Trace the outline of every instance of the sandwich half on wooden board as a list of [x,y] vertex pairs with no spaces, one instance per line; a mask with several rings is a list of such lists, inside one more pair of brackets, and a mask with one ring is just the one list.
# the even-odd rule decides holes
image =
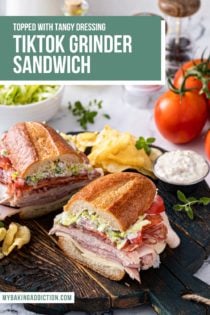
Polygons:
[[15,125],[8,130],[2,137],[0,143],[0,218],[1,220],[18,212],[22,218],[31,218],[43,215],[60,208],[67,202],[73,191],[77,190],[101,175],[100,171],[93,168],[84,154],[76,150],[72,147],[53,129],[45,124],[34,122],[23,122]]
[[90,268],[104,276],[113,280],[121,280],[127,272],[132,279],[140,281],[139,270],[145,270],[151,267],[157,268],[160,262],[159,255],[165,248],[167,244],[173,248],[177,247],[180,242],[179,238],[170,226],[165,210],[164,202],[158,194],[155,186],[152,181],[142,175],[134,173],[115,173],[95,180],[82,189],[72,197],[65,207],[63,212],[55,217],[54,225],[49,234],[55,234],[59,237],[58,244],[69,257],[78,262]]

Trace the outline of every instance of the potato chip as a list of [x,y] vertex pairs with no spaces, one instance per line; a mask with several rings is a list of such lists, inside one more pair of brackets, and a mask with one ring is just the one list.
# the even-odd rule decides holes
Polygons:
[[150,157],[151,161],[154,162],[162,153],[160,150],[156,148],[152,148],[151,150]]
[[77,149],[83,152],[84,152],[87,147],[91,147],[94,145],[97,138],[98,133],[96,132],[86,132],[76,135],[69,135],[62,133],[61,134],[62,137],[71,145],[76,146]]
[[79,147],[77,148],[82,147],[82,151],[84,152],[87,147],[93,147],[95,144],[98,134],[97,132],[84,132],[86,133],[81,133],[76,136],[76,146]]
[[95,146],[93,146],[92,150],[89,156],[88,156],[90,161],[94,166],[101,167],[106,171],[111,173],[120,171],[131,168],[138,170],[143,168],[147,170],[152,174],[152,163],[149,157],[144,150],[137,150],[135,146],[136,138],[130,134],[126,132],[121,132],[112,129],[108,126],[106,126],[99,135],[96,141]]
[[6,235],[4,239],[2,247],[2,251],[3,255],[8,256],[15,247],[16,247],[19,249],[30,241],[31,233],[30,235],[30,230],[25,226],[21,226],[20,224],[12,222],[9,226],[8,230],[6,231]]
[[110,126],[106,125],[103,130],[99,133],[93,133],[87,132],[79,134],[75,136],[66,136],[69,140],[75,144],[78,149],[84,152],[87,147],[92,147],[91,153],[88,156],[89,159],[92,166],[102,168],[106,172],[111,173],[120,172],[129,169],[134,169],[144,174],[149,176],[154,177],[153,170],[153,163],[155,160],[161,153],[159,150],[152,148],[149,157],[143,149],[139,150],[135,146],[137,139],[136,137],[127,132],[121,132],[117,130],[111,128]]
[[7,248],[9,248],[13,242],[14,240],[15,234],[16,234],[18,229],[18,225],[17,224],[12,222],[9,226],[8,231],[7,229],[6,235],[3,242],[2,251],[4,254],[7,250]]
[[6,229],[3,227],[1,227],[0,230],[0,242],[3,241],[6,235]]

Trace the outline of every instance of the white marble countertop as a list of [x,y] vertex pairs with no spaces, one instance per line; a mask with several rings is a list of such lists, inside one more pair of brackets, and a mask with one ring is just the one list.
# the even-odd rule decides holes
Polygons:
[[[105,118],[98,118],[93,126],[90,126],[89,130],[99,130],[103,128],[104,124],[108,123],[114,128],[124,131],[128,131],[137,136],[141,135],[146,137],[153,136],[156,138],[156,144],[168,150],[175,149],[179,147],[172,144],[161,137],[156,128],[153,119],[153,115],[154,99],[157,98],[158,93],[150,97],[141,98],[139,104],[139,108],[133,107],[127,100],[124,88],[120,86],[66,86],[63,101],[63,106],[54,118],[50,123],[54,128],[64,131],[77,131],[81,128],[68,110],[67,107],[69,101],[73,102],[80,99],[84,103],[96,98],[103,100],[103,110],[112,117],[108,122]],[[122,15],[131,14],[141,11],[158,12],[157,1],[137,0],[121,0],[119,5],[119,0],[103,0],[99,1],[93,0],[89,0],[90,4],[90,14],[99,15]],[[203,28],[205,31],[203,35],[196,43],[196,54],[198,57],[208,44],[210,33],[210,21],[209,17],[210,7],[209,0],[203,0],[201,10],[194,18],[193,24]],[[130,310],[115,310],[113,315],[150,315],[155,314],[151,307],[143,306]],[[9,315],[15,314],[20,315],[28,315],[33,313],[25,311],[22,305],[9,305],[0,305],[0,314]],[[182,149],[189,148],[194,150],[204,155],[203,143],[205,130],[210,126],[208,121],[202,136],[189,144],[180,146]],[[210,256],[201,268],[196,274],[200,279],[210,284]],[[72,315],[82,315],[86,313],[75,312],[71,312]],[[0,0],[0,11],[3,7],[3,0]],[[210,174],[207,180],[210,185]],[[138,103],[135,99],[133,103]]]

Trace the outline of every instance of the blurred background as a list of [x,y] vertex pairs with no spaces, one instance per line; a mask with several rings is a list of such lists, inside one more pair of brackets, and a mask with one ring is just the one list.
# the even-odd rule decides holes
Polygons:
[[[146,12],[160,15],[166,20],[168,27],[166,46],[168,53],[166,56],[167,63],[171,63],[167,66],[169,69],[167,74],[173,74],[180,65],[182,63],[195,57],[200,56],[204,48],[207,48],[200,41],[204,34],[209,37],[210,33],[210,28],[206,29],[205,22],[208,18],[210,6],[209,0],[182,0],[175,1],[167,0],[119,0],[45,0],[35,0],[31,1],[27,0],[0,0],[0,15],[44,15],[48,16],[53,15],[57,16],[68,15],[107,15],[111,16],[120,15],[130,15],[141,14]],[[176,15],[171,14],[169,6],[173,3],[186,7],[183,12],[176,12]],[[177,52],[175,57],[174,53],[175,49]],[[171,37],[175,38],[174,42]]]
[[[159,13],[160,11],[158,7],[158,0],[120,0],[88,0],[89,6],[89,15],[131,15],[136,13],[140,11],[146,11],[150,12]],[[0,11],[1,15],[62,15],[62,8],[64,1],[62,0],[35,0],[31,1],[25,0],[0,0]],[[210,5],[209,0],[201,0],[201,10],[203,15],[208,15]]]

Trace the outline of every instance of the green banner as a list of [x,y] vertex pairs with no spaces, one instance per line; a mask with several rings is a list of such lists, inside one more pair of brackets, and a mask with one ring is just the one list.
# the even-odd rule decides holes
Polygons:
[[163,78],[161,75],[161,46],[161,18],[154,16],[134,16],[130,17],[0,17],[0,54],[1,62],[0,81],[33,81],[38,80],[45,81],[130,81],[163,82]]

